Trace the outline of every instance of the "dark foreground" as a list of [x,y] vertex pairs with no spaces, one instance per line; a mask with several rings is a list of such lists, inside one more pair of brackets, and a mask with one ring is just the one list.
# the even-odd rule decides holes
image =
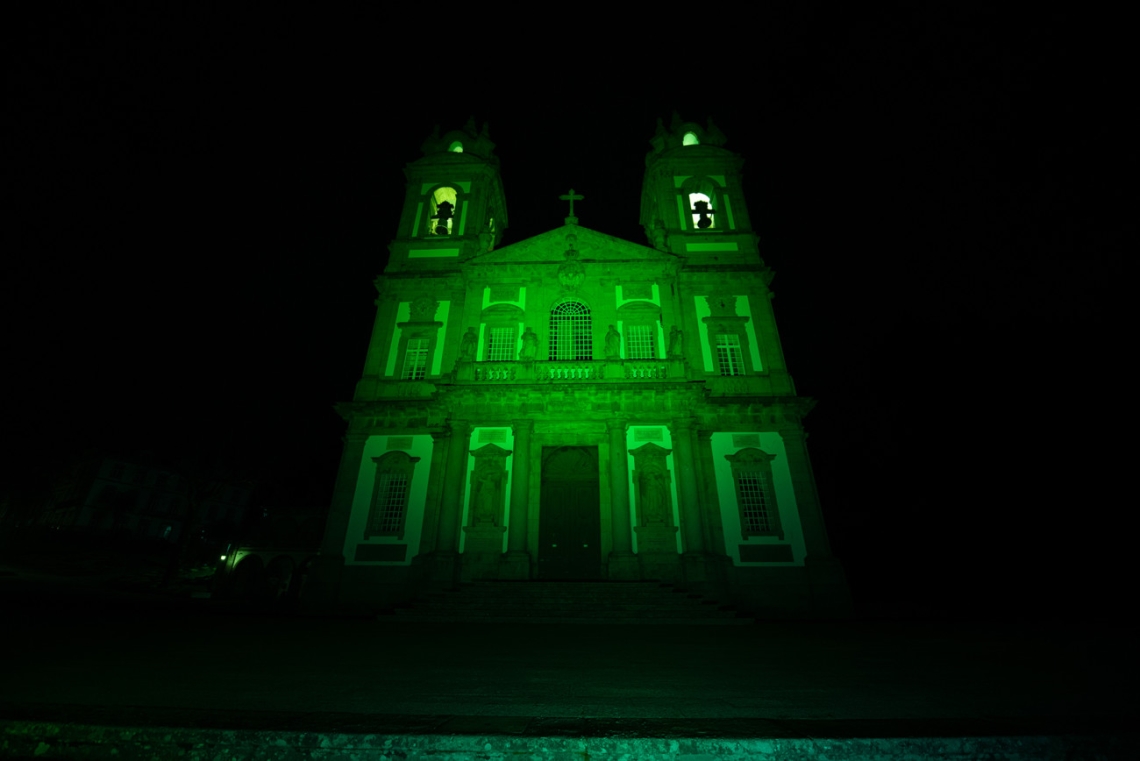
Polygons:
[[6,657],[0,684],[0,758],[360,759],[381,758],[832,758],[1138,758],[1135,631],[1108,624],[771,623],[745,627],[556,626],[458,626],[394,625],[381,620],[312,620],[236,614],[205,600],[151,599],[25,575],[0,577]]

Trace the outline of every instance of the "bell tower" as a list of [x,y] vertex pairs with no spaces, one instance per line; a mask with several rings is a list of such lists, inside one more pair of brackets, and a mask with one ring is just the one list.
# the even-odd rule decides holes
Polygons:
[[463,129],[440,134],[438,126],[421,146],[423,156],[405,167],[406,195],[395,239],[390,243],[388,272],[452,269],[456,263],[493,248],[498,244],[507,225],[507,213],[499,167],[486,122],[479,131],[471,118]]
[[641,204],[641,222],[651,245],[660,250],[678,254],[692,262],[708,260],[722,263],[742,259],[754,262],[757,250],[741,183],[742,157],[724,148],[725,136],[709,119],[704,127],[694,122],[684,122],[675,112],[667,129],[660,118],[651,142],[652,150],[647,154]]

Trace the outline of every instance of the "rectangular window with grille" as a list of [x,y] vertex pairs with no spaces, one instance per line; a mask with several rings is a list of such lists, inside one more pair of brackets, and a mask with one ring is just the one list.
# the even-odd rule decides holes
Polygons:
[[407,500],[408,492],[408,478],[406,474],[400,473],[382,473],[377,476],[380,480],[376,490],[376,498],[378,503],[373,513],[374,524],[370,533],[375,534],[386,534],[399,533]]
[[646,325],[625,325],[627,358],[632,359],[655,359],[654,340],[654,326]]
[[491,327],[490,332],[487,354],[488,361],[507,361],[514,360],[517,355],[517,330],[512,327]]
[[761,471],[752,471],[737,473],[739,499],[746,531],[750,533],[765,533],[773,530],[773,519],[772,512],[773,506],[770,495],[767,475]]
[[428,350],[430,341],[426,339],[409,339],[407,343],[403,368],[401,377],[406,380],[411,379],[416,380],[425,378],[426,371]]
[[742,354],[739,336],[735,334],[716,334],[716,352],[720,376],[727,376],[740,375],[744,374]]

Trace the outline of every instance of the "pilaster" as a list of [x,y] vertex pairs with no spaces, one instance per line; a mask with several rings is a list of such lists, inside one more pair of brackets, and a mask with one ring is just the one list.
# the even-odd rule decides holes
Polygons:
[[459,531],[465,482],[468,445],[471,427],[466,420],[451,420],[450,425],[450,439],[441,502],[440,516],[438,525],[433,580],[453,584],[458,578],[459,564],[458,545]]
[[623,580],[635,580],[641,577],[638,557],[632,553],[632,532],[631,528],[628,462],[626,439],[627,420],[620,418],[613,418],[606,421],[607,431],[609,438],[610,462],[611,522],[612,547],[607,566],[607,574],[610,579]]
[[508,523],[508,552],[503,556],[499,570],[499,578],[522,580],[531,578],[532,559],[527,546],[529,510],[529,480],[530,446],[534,425],[531,419],[513,421],[514,448],[511,463],[512,474],[511,479],[510,508]]

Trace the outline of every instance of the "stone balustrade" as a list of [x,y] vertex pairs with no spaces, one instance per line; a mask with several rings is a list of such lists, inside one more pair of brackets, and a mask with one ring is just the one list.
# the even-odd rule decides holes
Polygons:
[[538,379],[544,381],[596,381],[604,378],[604,363],[600,361],[559,361],[536,363],[538,367]]
[[525,370],[525,363],[506,361],[499,362],[483,362],[475,363],[474,370],[474,377],[476,382],[513,382],[517,380],[522,380],[519,376],[520,369]]

